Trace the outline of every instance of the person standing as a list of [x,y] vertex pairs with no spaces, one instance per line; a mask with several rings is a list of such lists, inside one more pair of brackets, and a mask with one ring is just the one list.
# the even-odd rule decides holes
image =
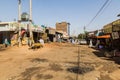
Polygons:
[[8,47],[9,43],[7,38],[5,38],[4,44],[5,42],[5,47]]
[[43,41],[42,37],[40,37],[39,41],[43,46],[44,44],[44,39]]
[[89,47],[93,47],[92,40],[91,38],[90,41]]

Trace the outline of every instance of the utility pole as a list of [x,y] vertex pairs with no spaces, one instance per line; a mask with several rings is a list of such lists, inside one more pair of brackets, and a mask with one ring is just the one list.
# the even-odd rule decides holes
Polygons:
[[18,26],[19,32],[18,41],[18,45],[20,48],[21,44],[21,25],[20,27],[21,19],[21,0],[18,0]]
[[29,16],[30,14],[29,19],[29,24],[30,36],[30,46],[32,46],[33,37],[32,28],[32,0],[30,0],[29,9]]
[[68,35],[70,38],[70,23],[66,23],[68,24]]
[[30,13],[29,11],[30,17],[30,22],[32,22],[32,0],[30,0]]
[[85,25],[84,28],[84,34],[86,30],[86,29]]
[[86,34],[87,36],[86,31],[86,26],[84,26],[84,33],[85,37],[83,38],[86,38]]

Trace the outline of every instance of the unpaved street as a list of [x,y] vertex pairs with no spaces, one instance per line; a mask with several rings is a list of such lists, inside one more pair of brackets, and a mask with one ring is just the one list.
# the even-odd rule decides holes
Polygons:
[[[80,46],[64,43],[50,43],[48,44],[44,44],[46,45],[42,48],[37,50],[30,50],[29,51],[28,46],[23,46],[19,48],[17,47],[13,47],[9,48],[6,50],[1,50],[0,53],[0,80],[120,80],[120,69],[119,62],[113,60],[117,58],[109,59],[111,58],[106,58],[98,51],[91,48],[87,48],[89,47],[85,45],[78,45]],[[79,58],[80,58],[79,62],[80,68],[78,68],[78,51],[80,54]]]

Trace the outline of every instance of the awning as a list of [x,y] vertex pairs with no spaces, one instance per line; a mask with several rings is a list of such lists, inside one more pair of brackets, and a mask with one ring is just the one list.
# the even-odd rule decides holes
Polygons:
[[97,36],[97,38],[110,38],[110,35],[104,35],[102,36]]

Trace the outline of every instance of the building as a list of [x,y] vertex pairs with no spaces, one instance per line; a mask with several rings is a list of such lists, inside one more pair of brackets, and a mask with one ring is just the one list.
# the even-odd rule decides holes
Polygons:
[[[18,40],[20,39],[21,40],[21,44],[27,44],[28,43],[28,39],[30,35],[29,31],[30,33],[30,26],[33,34],[33,36],[32,34],[34,42],[37,42],[39,37],[44,33],[44,29],[40,26],[31,24],[32,25],[28,25],[28,23],[20,23],[20,24],[17,22],[0,22],[0,44],[4,44],[5,43],[5,39],[7,39],[10,45],[14,45],[18,44]],[[20,32],[20,38],[19,35],[19,30]],[[20,27],[20,31],[19,29]]]
[[55,33],[56,35],[56,29],[49,27],[46,29],[47,36],[49,40],[49,41],[54,42],[56,42]]
[[17,38],[17,34],[16,36],[15,31],[17,31],[17,28],[18,26],[17,22],[0,22],[0,44],[4,44],[5,39],[7,39],[9,43],[10,44],[11,44],[11,40],[13,37],[14,35],[14,40],[18,39]]
[[60,22],[62,23],[56,23],[56,29],[57,31],[61,31],[66,32],[70,37],[70,25],[69,27],[70,23],[64,22]]

